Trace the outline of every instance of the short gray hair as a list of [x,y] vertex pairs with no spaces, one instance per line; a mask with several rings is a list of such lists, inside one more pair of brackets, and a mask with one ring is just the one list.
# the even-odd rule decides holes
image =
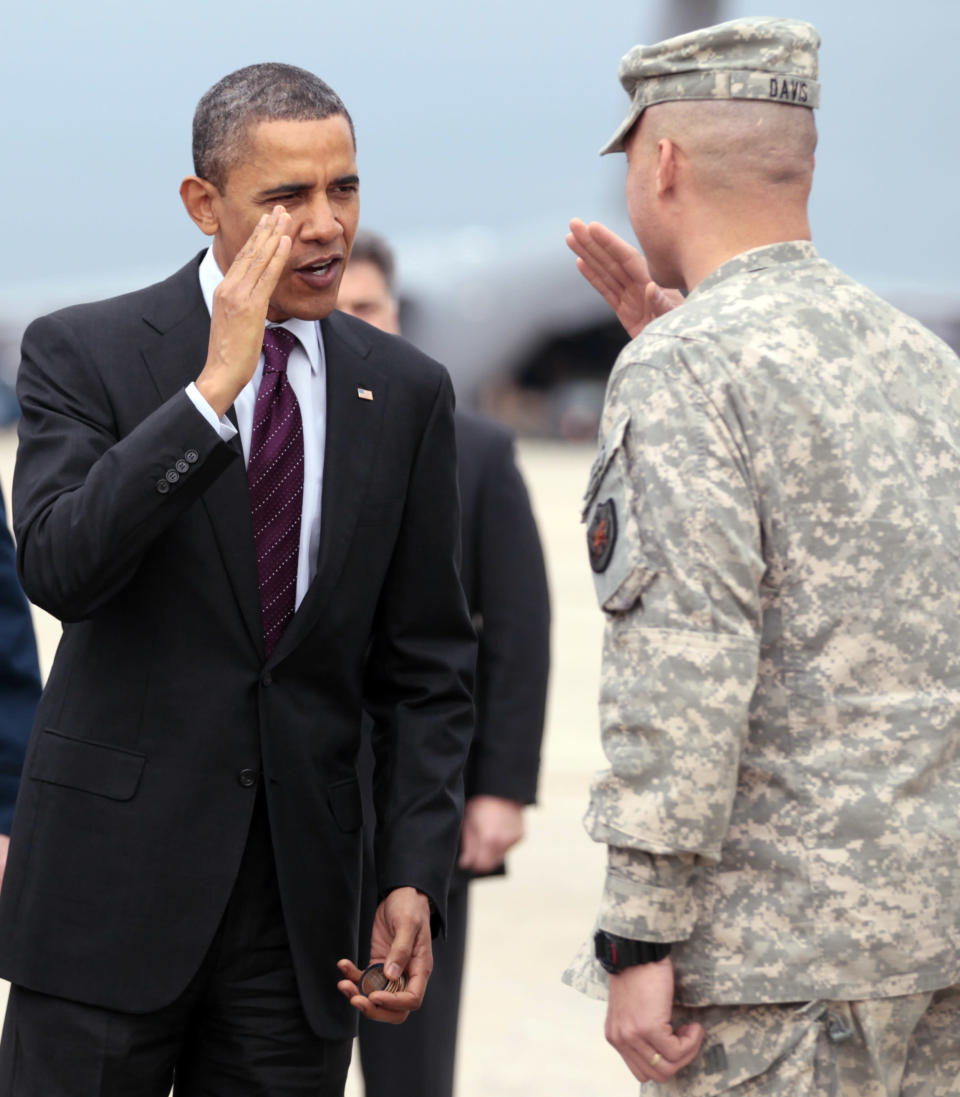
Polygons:
[[229,172],[240,161],[249,127],[258,122],[280,120],[311,121],[341,115],[347,120],[355,144],[354,124],[341,99],[324,81],[306,70],[289,64],[271,62],[247,66],[226,76],[206,92],[197,105],[193,121],[193,154],[195,175],[212,183],[222,192]]

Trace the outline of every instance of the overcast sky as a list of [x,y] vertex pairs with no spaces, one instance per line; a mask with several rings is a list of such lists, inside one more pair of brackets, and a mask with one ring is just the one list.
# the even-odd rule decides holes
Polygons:
[[[307,67],[324,77],[343,97],[356,122],[364,222],[412,245],[470,225],[495,231],[509,264],[511,247],[556,234],[558,263],[566,261],[561,239],[570,215],[614,218],[621,205],[623,157],[597,158],[596,151],[621,118],[627,101],[615,78],[619,58],[631,45],[659,37],[660,0],[491,0],[463,6],[440,0],[391,2],[288,0],[272,15],[260,1],[94,0],[83,4],[34,0],[8,8],[3,18],[4,64],[0,73],[5,119],[3,195],[7,260],[0,276],[0,297],[41,281],[66,282],[173,270],[205,242],[181,209],[176,187],[190,168],[190,121],[197,98],[224,73],[257,60],[284,60]],[[946,0],[792,0],[771,10],[816,22],[823,35],[821,137],[813,211],[814,233],[824,255],[876,286],[928,284],[958,290],[956,41],[960,40],[960,2]],[[727,0],[724,17],[758,13],[754,5]]]

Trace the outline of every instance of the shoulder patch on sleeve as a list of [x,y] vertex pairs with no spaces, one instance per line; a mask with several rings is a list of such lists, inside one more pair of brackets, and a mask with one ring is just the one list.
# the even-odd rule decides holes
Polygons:
[[611,497],[597,503],[587,530],[587,540],[590,565],[594,573],[603,573],[608,566],[616,544],[617,534],[617,516],[615,500]]

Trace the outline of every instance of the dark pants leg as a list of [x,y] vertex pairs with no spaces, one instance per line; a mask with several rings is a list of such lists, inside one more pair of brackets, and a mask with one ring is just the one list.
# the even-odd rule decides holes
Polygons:
[[366,1097],[452,1097],[453,1090],[458,1019],[468,917],[468,888],[465,884],[449,893],[446,941],[434,940],[434,968],[421,1009],[411,1014],[403,1024],[397,1026],[361,1019],[359,1036]]
[[0,1049],[0,1092],[7,1097],[105,1097],[116,1094],[125,1097],[167,1097],[178,1052],[179,1038],[176,1010],[160,1010],[141,1039],[135,1031],[145,1019],[141,1016],[123,1014],[41,994],[16,986],[11,986]]
[[238,878],[223,919],[204,962],[185,992],[172,1005],[148,1014],[128,1014],[58,999],[13,986],[0,1054],[0,1093],[5,1097],[167,1097],[172,1081],[178,1097],[342,1097],[350,1055],[350,1041],[323,1041],[309,1029],[301,1007],[282,916],[263,797],[258,800]]

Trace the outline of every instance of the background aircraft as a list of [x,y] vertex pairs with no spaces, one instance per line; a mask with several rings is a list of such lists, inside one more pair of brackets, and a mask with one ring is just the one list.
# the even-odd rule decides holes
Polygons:
[[[615,77],[619,57],[632,45],[756,11],[744,0],[557,0],[546,8],[535,0],[496,0],[461,10],[439,0],[330,6],[290,0],[281,17],[266,17],[254,0],[211,0],[201,7],[184,0],[135,7],[112,0],[77,6],[38,0],[9,14],[4,71],[6,170],[0,184],[7,220],[4,270],[0,270],[0,380],[12,380],[23,326],[34,316],[61,305],[123,291],[166,276],[205,243],[180,209],[176,186],[189,169],[189,122],[197,98],[226,71],[257,60],[282,58],[321,73],[343,96],[357,125],[363,223],[389,237],[397,248],[407,334],[451,369],[462,403],[481,403],[528,431],[590,437],[604,380],[624,337],[602,303],[579,277],[563,241],[570,216],[602,220],[629,236],[623,208],[624,157],[598,158],[596,151],[624,114],[626,99]],[[960,6],[953,0],[914,0],[907,14],[900,0],[791,0],[789,15],[813,21],[823,34],[819,164],[811,211],[820,252],[956,341],[960,336],[959,219],[954,209],[958,163],[954,66],[947,47],[960,36]]]

